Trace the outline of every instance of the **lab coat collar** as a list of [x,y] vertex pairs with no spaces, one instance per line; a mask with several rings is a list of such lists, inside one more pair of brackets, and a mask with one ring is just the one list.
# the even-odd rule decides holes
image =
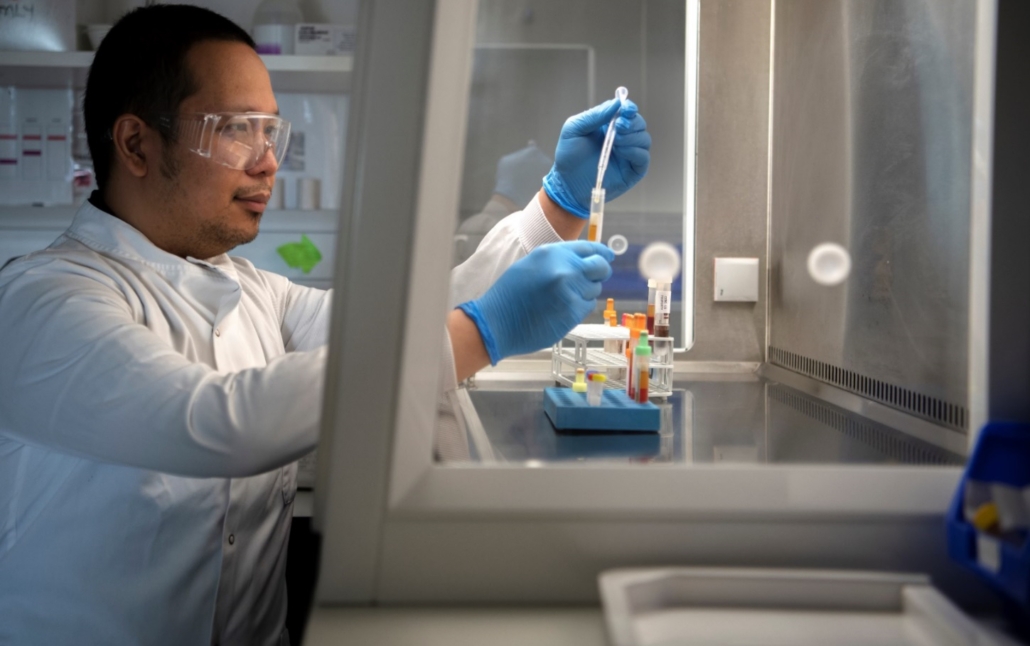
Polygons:
[[71,225],[65,234],[98,252],[144,263],[161,272],[195,271],[199,268],[214,270],[237,282],[239,278],[233,263],[226,253],[204,260],[188,257],[184,259],[159,248],[141,232],[104,209],[105,205],[97,190],[93,195],[78,210]]

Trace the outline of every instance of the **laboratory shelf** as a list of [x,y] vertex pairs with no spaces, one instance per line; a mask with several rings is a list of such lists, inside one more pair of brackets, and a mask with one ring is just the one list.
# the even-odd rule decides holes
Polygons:
[[[87,73],[95,54],[91,51],[48,52],[0,51],[0,86],[35,87],[47,87],[62,86],[84,87]],[[278,92],[349,92],[353,67],[353,56],[324,56],[262,55],[262,59],[270,73],[274,90]]]
[[64,52],[42,51],[0,51],[0,67],[50,67],[73,68],[85,68],[90,66],[95,52],[89,51],[72,51]]
[[[71,223],[79,206],[0,206],[0,230],[63,230]],[[261,232],[291,232],[296,231],[330,233],[335,233],[338,219],[338,212],[332,209],[314,210],[287,210],[269,210],[264,213],[261,224]]]
[[[0,67],[41,67],[88,68],[92,63],[95,51],[69,51],[63,52],[41,51],[0,51]],[[338,73],[352,72],[353,67],[353,57],[349,55],[337,56],[269,55],[262,55],[261,59],[270,71]]]

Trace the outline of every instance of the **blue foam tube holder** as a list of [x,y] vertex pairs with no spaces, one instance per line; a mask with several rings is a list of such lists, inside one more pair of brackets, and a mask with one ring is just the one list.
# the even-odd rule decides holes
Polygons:
[[573,392],[570,388],[551,387],[544,390],[544,411],[557,430],[612,432],[659,432],[661,425],[660,408],[650,402],[642,404],[634,402],[621,390],[607,389],[603,391],[601,406],[591,406],[587,403],[585,394]]

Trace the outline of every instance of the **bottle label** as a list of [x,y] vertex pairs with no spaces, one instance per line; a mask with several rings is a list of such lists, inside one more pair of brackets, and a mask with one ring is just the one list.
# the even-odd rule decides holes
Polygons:
[[671,291],[660,291],[656,293],[655,316],[655,326],[669,326],[671,307]]

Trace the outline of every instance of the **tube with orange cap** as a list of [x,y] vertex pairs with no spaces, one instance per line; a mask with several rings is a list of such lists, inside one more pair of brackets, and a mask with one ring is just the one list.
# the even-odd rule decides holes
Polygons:
[[[607,306],[603,313],[605,324],[610,327],[617,327],[616,312],[614,308],[614,298],[607,298]],[[618,339],[606,339],[604,342],[604,351],[608,353],[618,353],[620,345]]]

